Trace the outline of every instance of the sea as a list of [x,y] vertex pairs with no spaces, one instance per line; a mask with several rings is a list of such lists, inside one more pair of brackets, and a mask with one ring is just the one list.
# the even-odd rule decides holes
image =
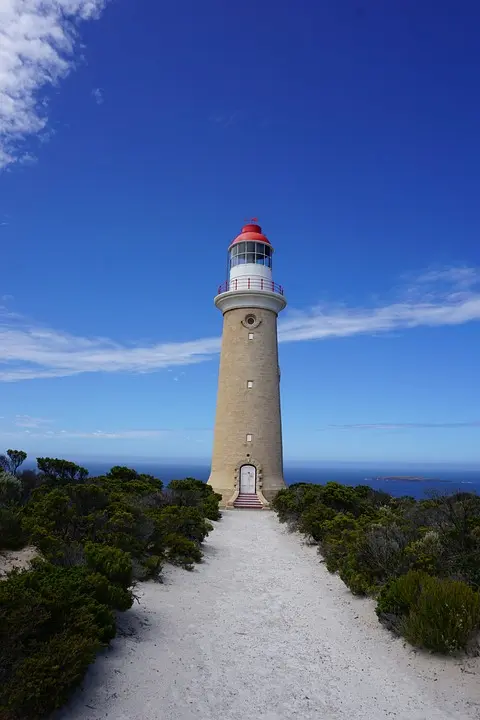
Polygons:
[[[334,481],[348,486],[367,485],[377,490],[382,490],[394,496],[399,497],[407,495],[419,499],[438,494],[447,495],[458,491],[480,493],[480,469],[464,469],[445,467],[424,466],[414,467],[376,467],[350,465],[330,467],[326,466],[309,467],[301,466],[291,466],[287,464],[284,469],[284,475],[287,485],[302,482],[318,484]],[[139,472],[148,473],[162,480],[166,486],[172,480],[191,476],[205,482],[208,478],[210,469],[208,465],[195,463],[169,464],[141,461],[122,461],[115,464],[121,464],[135,469]],[[102,475],[110,469],[113,463],[84,461],[79,463],[88,469],[90,476]]]

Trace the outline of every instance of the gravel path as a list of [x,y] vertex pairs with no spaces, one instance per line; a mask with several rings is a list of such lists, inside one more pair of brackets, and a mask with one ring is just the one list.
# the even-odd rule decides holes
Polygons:
[[123,632],[89,670],[83,690],[76,694],[68,707],[56,716],[60,720],[257,720],[378,720],[386,718],[410,720],[480,719],[480,666],[477,659],[461,660],[443,659],[414,652],[379,626],[371,602],[352,597],[338,578],[327,573],[314,548],[302,545],[298,536],[289,534],[272,513],[257,511],[227,511],[207,541],[205,562],[192,573],[172,568],[168,570],[164,584],[147,583],[140,585],[141,602],[123,616]]

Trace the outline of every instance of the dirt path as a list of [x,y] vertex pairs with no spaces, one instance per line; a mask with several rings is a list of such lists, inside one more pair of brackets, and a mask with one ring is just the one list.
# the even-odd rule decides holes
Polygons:
[[217,525],[206,546],[206,561],[192,573],[170,568],[164,585],[149,583],[141,585],[141,603],[124,616],[123,633],[89,671],[83,689],[57,717],[62,720],[192,720],[378,720],[389,717],[404,720],[466,720],[480,717],[480,666],[477,659],[462,661],[438,658],[414,652],[379,626],[371,602],[353,598],[339,579],[328,574],[313,548],[303,546],[296,535],[289,535],[273,513],[257,511],[229,511]]

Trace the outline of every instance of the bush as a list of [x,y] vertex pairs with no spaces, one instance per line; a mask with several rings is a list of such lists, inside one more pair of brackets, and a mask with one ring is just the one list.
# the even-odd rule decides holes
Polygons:
[[88,476],[88,470],[69,461],[61,459],[51,458],[37,458],[37,465],[44,481],[53,485],[63,485],[73,483],[81,483],[85,481]]
[[200,510],[194,507],[186,507],[170,506],[160,510],[156,509],[148,512],[153,520],[154,519],[158,542],[165,542],[165,538],[169,535],[173,534],[180,535],[190,540],[201,543],[212,529],[212,525],[205,519]]
[[22,495],[22,483],[16,476],[8,472],[0,471],[0,506],[8,506],[17,503]]
[[320,501],[321,495],[323,491],[323,487],[319,485],[312,485],[305,483],[297,483],[279,491],[272,502],[272,508],[277,512],[280,522],[285,522],[290,524],[294,527],[302,513],[311,505]]
[[165,537],[165,544],[167,549],[166,554],[166,558],[171,564],[180,566],[187,570],[193,570],[194,564],[202,561],[202,553],[197,543],[191,540],[187,539],[181,535],[172,533]]
[[116,584],[126,589],[132,584],[132,562],[129,554],[117,548],[99,544],[88,542],[84,549],[87,566],[93,570],[105,576],[111,583]]
[[63,704],[100,648],[111,641],[116,632],[115,611],[126,611],[132,606],[132,579],[157,578],[165,560],[191,570],[202,558],[200,545],[213,527],[206,518],[219,519],[219,496],[208,486],[191,478],[173,483],[173,488],[165,492],[160,480],[126,467],[114,466],[106,476],[89,479],[87,470],[66,460],[38,458],[38,473],[26,471],[14,476],[26,456],[22,451],[10,451],[0,458],[0,547],[17,549],[30,542],[40,550],[44,559],[33,560],[31,571],[13,571],[0,585],[0,720],[26,720],[42,718]]
[[389,627],[402,635],[413,644],[437,652],[448,653],[469,648],[480,628],[480,595],[464,583],[448,579],[435,578],[418,571],[411,571],[405,575],[399,577],[381,591],[377,605],[377,616]]
[[[480,497],[469,493],[459,493],[417,501],[411,497],[395,498],[366,486],[349,487],[330,482],[324,485],[295,484],[279,492],[271,503],[280,520],[317,543],[329,571],[336,572],[354,594],[378,596],[377,614],[382,622],[393,631],[420,645],[445,652],[467,646],[477,626],[477,603],[480,586]],[[443,607],[448,603],[454,610],[447,616]]]
[[310,537],[315,541],[318,542],[323,541],[328,533],[328,522],[334,519],[336,515],[334,510],[320,503],[316,503],[303,512],[299,518],[298,527],[298,531]]
[[2,470],[15,476],[17,475],[19,467],[23,464],[27,457],[27,454],[23,451],[8,449],[5,455],[0,455],[0,471]]
[[157,579],[161,571],[163,564],[163,558],[158,555],[151,555],[146,558],[142,564],[144,570],[143,579],[148,579],[150,578]]
[[0,508],[0,548],[16,550],[24,547],[27,541],[27,534],[22,530],[21,511],[17,508]]
[[20,660],[11,679],[0,689],[1,715],[2,720],[40,720],[62,706],[68,699],[73,689],[81,682],[88,667],[94,660],[101,645],[94,633],[90,635],[76,634],[66,630],[41,645],[41,649]]
[[221,517],[219,506],[222,496],[214,492],[212,488],[204,482],[191,478],[186,478],[183,480],[174,480],[170,482],[168,488],[171,494],[172,501],[175,505],[200,508],[203,516],[211,520],[219,520]]
[[421,582],[427,577],[425,573],[418,571],[409,571],[408,573],[386,584],[381,590],[378,596],[377,601],[376,612],[381,622],[398,634],[401,634],[403,620],[410,612],[416,602],[421,591]]
[[421,570],[432,575],[439,575],[442,573],[444,553],[444,547],[438,530],[429,530],[421,537],[413,541],[405,548],[406,558],[411,568]]
[[131,593],[108,581],[106,577],[85,567],[63,568],[38,560],[33,562],[33,571],[11,572],[6,580],[0,583],[0,707],[5,710],[5,719],[21,718],[25,720],[41,718],[61,705],[82,677],[89,663],[94,659],[96,651],[115,636],[115,624],[114,609],[126,609],[132,605]]

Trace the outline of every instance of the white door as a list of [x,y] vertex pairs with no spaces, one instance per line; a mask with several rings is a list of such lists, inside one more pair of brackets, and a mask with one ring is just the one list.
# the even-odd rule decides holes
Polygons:
[[240,493],[253,494],[256,492],[256,468],[251,465],[245,465],[241,467],[240,476]]

